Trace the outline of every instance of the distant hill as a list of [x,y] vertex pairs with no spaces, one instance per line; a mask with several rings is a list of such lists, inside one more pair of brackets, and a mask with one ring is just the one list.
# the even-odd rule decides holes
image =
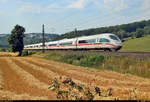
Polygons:
[[[29,34],[25,34],[24,43],[26,45],[31,44],[38,43],[42,42],[42,33],[27,33]],[[0,47],[9,47],[7,40],[10,34],[0,34]],[[54,39],[60,35],[56,34],[50,34],[46,33],[45,36],[45,41],[50,41]]]
[[[37,43],[41,43],[42,41],[42,33],[28,33],[30,34],[25,34],[24,43],[25,45]],[[45,41],[50,41],[56,38],[56,37],[60,37],[59,36],[58,34],[50,34],[46,33],[45,36]]]
[[9,47],[7,40],[7,39],[9,36],[9,34],[0,34],[0,46],[1,48],[5,47]]
[[131,39],[127,41],[126,40],[123,44],[123,48],[119,51],[124,51],[139,52],[150,52],[150,45],[149,47],[150,39],[150,34],[149,36],[141,37],[142,38]]

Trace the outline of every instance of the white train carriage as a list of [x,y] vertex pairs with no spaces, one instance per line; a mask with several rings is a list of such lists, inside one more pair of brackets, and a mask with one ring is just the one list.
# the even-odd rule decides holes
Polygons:
[[24,48],[26,50],[30,49],[32,46],[33,45],[25,45]]
[[58,41],[59,49],[76,49],[77,48],[76,45],[76,38],[72,38],[74,39],[65,39]]
[[122,46],[122,44],[120,40],[116,35],[108,33],[104,34],[101,34],[90,36],[81,37],[77,38],[77,49],[96,49],[111,50],[119,50]]
[[[101,34],[89,36],[80,37],[69,39],[65,39],[57,41],[47,42],[45,44],[45,49],[78,49],[76,50],[85,49],[100,49],[112,51],[110,50],[116,50],[116,51],[121,49],[122,45],[122,42],[120,40],[115,34],[105,33],[106,34]],[[42,49],[42,43],[38,43],[40,44],[34,44],[25,46],[25,49]]]
[[42,49],[42,43],[37,43],[39,44],[33,44],[24,46],[24,49],[29,50],[30,50]]
[[42,47],[42,43],[37,43],[39,44],[33,44],[33,48],[31,49],[35,50],[33,49],[37,50],[35,49],[41,49]]
[[98,35],[93,35],[95,36],[89,36],[81,37],[77,38],[77,48],[80,49],[92,49],[101,47],[99,45],[98,47],[97,39]]
[[58,45],[58,41],[54,41],[50,42],[46,42],[45,45],[45,49],[58,49],[59,48]]

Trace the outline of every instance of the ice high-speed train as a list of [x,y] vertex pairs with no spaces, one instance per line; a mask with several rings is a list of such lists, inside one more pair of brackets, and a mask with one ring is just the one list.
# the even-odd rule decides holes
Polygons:
[[[46,42],[45,45],[44,49],[49,50],[88,50],[92,49],[108,51],[117,51],[121,49],[122,47],[122,43],[120,39],[114,34],[109,33],[105,33],[103,34],[99,34],[95,35],[87,36],[78,37],[69,39],[65,39],[57,41]],[[43,49],[42,43],[38,43],[38,44],[25,45],[24,48],[26,50],[38,50]]]

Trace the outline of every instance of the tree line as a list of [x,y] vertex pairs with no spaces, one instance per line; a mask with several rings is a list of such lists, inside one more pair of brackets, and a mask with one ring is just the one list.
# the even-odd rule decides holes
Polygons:
[[137,22],[126,24],[119,25],[106,27],[96,28],[84,30],[77,31],[77,33],[75,33],[75,31],[70,32],[63,34],[55,39],[53,40],[58,40],[66,38],[72,38],[81,36],[85,36],[98,34],[105,33],[112,33],[118,35],[119,38],[122,39],[130,37],[134,38],[138,38],[148,35],[150,35],[150,20],[144,21],[146,20],[138,22]]

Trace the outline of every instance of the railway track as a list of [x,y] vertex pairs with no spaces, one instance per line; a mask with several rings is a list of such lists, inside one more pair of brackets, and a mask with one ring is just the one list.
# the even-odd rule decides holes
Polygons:
[[48,50],[48,52],[53,52],[54,51],[64,53],[68,53],[83,54],[100,54],[108,56],[125,56],[139,58],[141,59],[150,58],[150,52],[107,52],[96,50],[84,50],[80,51],[82,50],[78,51],[80,50],[75,51],[71,50]]

